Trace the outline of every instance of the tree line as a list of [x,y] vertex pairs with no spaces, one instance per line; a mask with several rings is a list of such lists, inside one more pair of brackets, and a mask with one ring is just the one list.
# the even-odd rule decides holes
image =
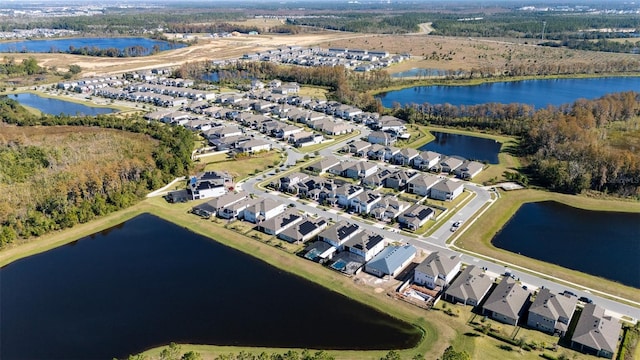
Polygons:
[[114,144],[122,143],[123,149],[108,149],[104,151],[115,151],[118,158],[111,162],[75,163],[71,159],[87,157],[87,152],[77,154],[72,148],[48,149],[12,142],[0,144],[0,187],[18,189],[12,193],[5,194],[0,202],[0,248],[16,240],[42,235],[50,231],[63,229],[129,206],[143,198],[149,190],[156,189],[176,177],[187,175],[192,167],[191,154],[194,138],[191,132],[182,127],[174,127],[154,122],[148,123],[139,116],[122,117],[115,115],[103,115],[95,117],[43,116],[34,116],[28,113],[15,101],[6,97],[0,97],[0,121],[21,126],[73,126],[96,127],[146,135],[148,139],[142,141],[155,142],[155,146],[150,146],[146,153],[137,154],[135,142],[112,140]]
[[[471,106],[467,105],[456,106],[449,104],[412,104],[401,107],[397,104],[390,110],[393,115],[413,123],[472,128],[520,137],[519,154],[525,156],[530,164],[527,170],[538,183],[555,191],[571,193],[579,193],[588,189],[614,193],[624,196],[638,197],[640,193],[640,154],[632,145],[640,130],[640,94],[632,92],[605,95],[597,100],[579,100],[570,105],[535,110],[528,105],[491,103]],[[623,139],[617,144],[612,144],[612,133]]]

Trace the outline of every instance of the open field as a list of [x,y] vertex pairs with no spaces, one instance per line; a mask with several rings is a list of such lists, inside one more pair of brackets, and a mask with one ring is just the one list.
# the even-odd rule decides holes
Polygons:
[[623,297],[635,301],[640,301],[640,293],[638,289],[620,284],[615,282],[523,256],[494,247],[491,242],[496,233],[503,227],[523,203],[551,200],[587,210],[633,212],[640,212],[640,203],[635,201],[593,199],[585,196],[577,196],[555,193],[539,190],[528,189],[508,192],[501,192],[501,198],[457,240],[456,244],[460,249],[475,252],[489,257],[519,265],[542,273],[614,295]]
[[491,66],[497,69],[503,69],[508,66],[521,64],[525,65],[534,62],[541,64],[553,64],[561,61],[569,67],[573,64],[597,63],[605,61],[622,60],[637,60],[637,56],[631,54],[609,53],[573,50],[561,48],[539,47],[533,43],[537,40],[529,39],[507,39],[450,37],[426,35],[371,35],[366,37],[343,39],[335,39],[318,45],[322,47],[338,47],[388,51],[392,53],[408,53],[412,54],[412,59],[391,67],[388,71],[394,73],[416,68],[452,70],[478,68]]
[[249,176],[249,175],[263,171],[270,167],[273,167],[281,161],[281,154],[277,151],[270,151],[270,152],[258,154],[249,157],[243,158],[237,160],[232,158],[227,154],[221,154],[210,156],[206,156],[199,159],[199,164],[204,166],[204,171],[228,171],[233,177],[235,182],[241,181]]

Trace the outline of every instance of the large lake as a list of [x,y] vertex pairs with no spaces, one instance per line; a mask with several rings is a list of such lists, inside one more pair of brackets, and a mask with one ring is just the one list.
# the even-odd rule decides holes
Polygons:
[[467,159],[496,164],[499,162],[498,155],[502,144],[494,140],[478,137],[440,132],[431,132],[435,137],[435,139],[421,147],[417,150],[424,151],[430,150],[448,156],[458,155]]
[[151,215],[143,214],[116,227],[58,248],[11,263],[0,270],[0,317],[2,321],[0,332],[0,359],[104,359],[119,358],[170,342],[224,345],[326,349],[378,349],[411,348],[421,339],[421,333],[417,328],[244,254]]
[[60,39],[32,40],[5,42],[0,42],[0,52],[31,52],[38,53],[61,52],[69,52],[71,47],[78,49],[86,47],[104,49],[115,48],[121,51],[131,47],[140,46],[145,49],[142,55],[149,55],[157,44],[160,51],[184,47],[184,43],[172,43],[165,41],[136,37],[124,37],[122,38],[68,38]]
[[79,115],[88,115],[93,116],[101,114],[108,114],[118,111],[114,109],[106,107],[94,107],[68,101],[52,98],[41,97],[35,94],[29,93],[22,93],[18,94],[14,94],[13,99],[24,105],[37,109],[46,114],[56,115],[60,115],[64,114],[72,116]]
[[552,105],[556,106],[573,102],[579,98],[594,99],[609,93],[628,91],[640,92],[640,77],[612,77],[608,78],[552,79],[488,83],[466,86],[418,86],[381,94],[377,96],[385,107],[392,107],[395,102],[402,104],[421,104],[428,103],[432,104],[473,105],[488,103],[522,103],[531,105],[538,109]]
[[640,213],[626,213],[583,210],[555,202],[525,203],[494,238],[492,242],[494,246],[530,257],[615,281],[640,289]]

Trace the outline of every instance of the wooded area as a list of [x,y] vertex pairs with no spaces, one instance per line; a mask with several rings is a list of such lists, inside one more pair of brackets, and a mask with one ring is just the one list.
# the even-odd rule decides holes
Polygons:
[[173,127],[158,123],[149,123],[138,117],[100,116],[96,117],[34,116],[28,113],[13,100],[4,97],[0,99],[0,120],[5,123],[19,125],[13,129],[4,124],[0,144],[0,191],[4,194],[0,199],[0,248],[18,239],[41,235],[49,231],[61,229],[89,221],[95,217],[129,206],[145,196],[149,191],[160,187],[177,176],[187,175],[191,167],[191,152],[194,140],[193,134],[182,127]]
[[430,104],[414,105],[402,107],[396,105],[391,111],[393,115],[413,123],[470,128],[496,132],[521,137],[519,149],[512,150],[527,158],[530,164],[528,170],[533,178],[538,183],[555,191],[577,193],[590,189],[634,197],[640,196],[640,153],[635,146],[640,138],[640,94],[632,92],[605,95],[597,100],[579,100],[571,105],[534,110],[529,105],[492,103],[472,106],[443,104],[434,105]]

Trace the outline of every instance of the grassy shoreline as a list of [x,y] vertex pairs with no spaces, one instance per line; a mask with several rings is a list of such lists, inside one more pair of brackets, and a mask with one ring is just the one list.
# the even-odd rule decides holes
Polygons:
[[[11,263],[25,257],[46,251],[72,242],[92,234],[112,227],[143,213],[149,213],[176,224],[196,233],[260,259],[271,265],[321,285],[331,291],[337,292],[415,326],[423,333],[423,338],[417,346],[411,349],[397,350],[402,358],[410,358],[417,354],[440,354],[453,341],[458,341],[463,338],[464,325],[452,325],[445,314],[440,311],[427,312],[414,306],[396,300],[383,293],[376,293],[372,287],[355,285],[350,279],[313,263],[227,229],[219,224],[201,219],[186,212],[194,204],[168,204],[161,197],[147,199],[129,208],[113,213],[89,223],[78,225],[70,229],[53,233],[24,244],[18,245],[0,252],[0,267]],[[181,344],[182,351],[197,351],[207,358],[223,354],[236,353],[242,351],[256,353],[284,353],[290,349]],[[342,351],[326,350],[327,353],[337,358],[356,359],[379,359],[389,351]],[[603,201],[584,198],[577,203],[582,207],[604,210],[618,209],[618,205]],[[157,357],[164,346],[144,350],[144,355]],[[574,204],[575,197],[561,196],[557,198]],[[640,204],[631,203],[630,211],[640,211]],[[526,197],[536,200],[541,195]],[[481,227],[488,226],[483,220]],[[539,261],[546,269],[548,265]],[[506,359],[513,358],[505,353]],[[304,349],[291,349],[300,352]],[[466,235],[474,232],[472,228]],[[595,278],[600,282],[604,280]]]
[[472,251],[491,258],[520,265],[529,269],[543,273],[549,276],[572,282],[617,296],[623,297],[636,302],[640,301],[640,293],[638,289],[596,276],[565,268],[557,265],[534,259],[495,247],[491,242],[496,233],[501,229],[523,204],[532,202],[547,201],[555,201],[570,206],[582,209],[596,211],[611,211],[640,213],[640,203],[630,200],[597,199],[584,196],[567,195],[540,190],[528,189],[508,192],[501,192],[501,198],[475,223],[457,240],[456,245],[463,250]]

